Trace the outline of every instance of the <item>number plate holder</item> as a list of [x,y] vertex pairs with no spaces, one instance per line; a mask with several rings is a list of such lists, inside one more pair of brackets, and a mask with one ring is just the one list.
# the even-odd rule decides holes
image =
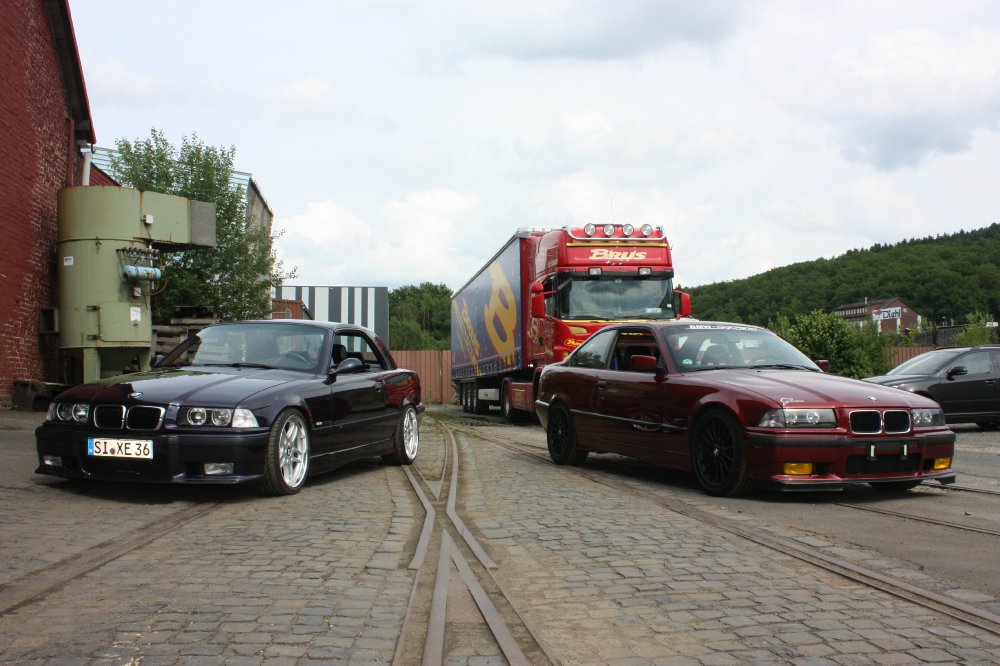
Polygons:
[[153,459],[153,440],[132,440],[108,438],[92,438],[87,439],[87,456],[132,459]]

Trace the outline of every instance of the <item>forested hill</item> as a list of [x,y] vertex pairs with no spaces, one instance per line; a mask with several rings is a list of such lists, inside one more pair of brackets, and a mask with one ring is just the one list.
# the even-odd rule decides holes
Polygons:
[[986,228],[931,238],[905,240],[896,244],[876,245],[868,249],[850,251],[839,257],[792,264],[741,280],[723,282],[683,289],[691,294],[693,317],[765,325],[779,314],[790,315],[818,310],[831,311],[840,305],[898,296],[924,317],[925,321],[939,323],[944,319],[964,324],[967,314],[978,312],[996,317],[1000,314],[1000,222]]

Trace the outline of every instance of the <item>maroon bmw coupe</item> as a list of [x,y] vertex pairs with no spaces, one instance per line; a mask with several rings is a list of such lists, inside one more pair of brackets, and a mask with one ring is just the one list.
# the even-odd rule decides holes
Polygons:
[[919,395],[825,373],[796,348],[764,328],[740,324],[685,320],[612,325],[593,335],[563,362],[547,366],[542,373],[536,407],[546,433],[550,457],[557,464],[580,464],[590,452],[610,452],[638,458],[670,468],[693,471],[701,487],[710,495],[738,495],[755,482],[786,490],[824,490],[865,483],[878,490],[905,491],[928,479],[953,484],[956,475],[951,468],[955,437],[936,402]]

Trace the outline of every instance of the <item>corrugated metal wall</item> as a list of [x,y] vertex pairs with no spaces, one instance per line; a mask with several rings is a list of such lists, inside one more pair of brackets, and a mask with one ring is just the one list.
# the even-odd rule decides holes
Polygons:
[[391,347],[393,342],[389,339],[388,314],[388,287],[295,286],[283,285],[274,289],[273,298],[299,300],[303,302],[315,320],[355,324],[371,329]]
[[423,402],[428,403],[451,403],[454,398],[454,391],[451,382],[451,351],[400,351],[392,350],[392,354],[398,366],[416,371],[420,378],[423,395]]

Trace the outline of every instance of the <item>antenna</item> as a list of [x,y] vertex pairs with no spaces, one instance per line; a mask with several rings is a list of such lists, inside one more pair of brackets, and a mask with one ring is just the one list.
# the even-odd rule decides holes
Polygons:
[[609,194],[610,200],[610,207],[611,209],[610,222],[614,223],[615,219],[614,202],[614,198],[612,193],[610,196]]

